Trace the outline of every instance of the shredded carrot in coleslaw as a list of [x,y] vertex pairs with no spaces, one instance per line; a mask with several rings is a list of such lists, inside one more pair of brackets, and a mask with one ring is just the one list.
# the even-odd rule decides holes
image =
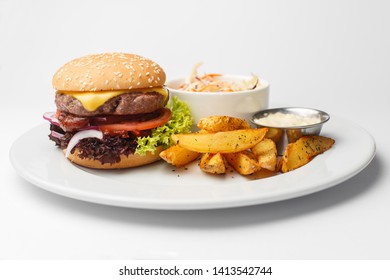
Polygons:
[[223,81],[223,75],[215,73],[210,73],[202,75],[203,76],[198,75],[198,69],[203,63],[199,63],[194,66],[190,76],[186,79],[185,83],[178,88],[181,90],[193,92],[231,92],[247,90],[255,89],[259,84],[259,78],[255,75],[252,74],[252,78],[249,81],[243,80],[239,82],[227,81]]

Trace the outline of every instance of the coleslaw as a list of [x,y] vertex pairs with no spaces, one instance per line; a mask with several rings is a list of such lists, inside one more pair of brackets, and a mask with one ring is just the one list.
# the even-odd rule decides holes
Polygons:
[[204,63],[197,63],[194,67],[190,75],[186,80],[184,84],[180,85],[179,89],[184,91],[195,92],[233,92],[247,90],[252,90],[256,88],[260,83],[260,79],[256,75],[252,74],[252,78],[248,80],[243,80],[239,82],[225,81],[220,78],[224,75],[213,73],[206,73],[201,76],[198,73],[198,68]]

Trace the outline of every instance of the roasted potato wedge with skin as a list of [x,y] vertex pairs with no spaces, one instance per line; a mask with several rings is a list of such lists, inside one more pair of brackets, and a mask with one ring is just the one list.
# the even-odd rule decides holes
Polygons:
[[289,129],[289,131],[288,129],[286,133],[287,135],[288,143],[292,143],[297,141],[297,140],[303,136],[301,129]]
[[291,143],[287,146],[283,155],[281,159],[281,172],[285,173],[291,171],[304,165],[311,161],[314,157],[326,151],[332,147],[335,142],[334,139],[322,136],[303,136],[295,142]]
[[259,129],[246,129],[222,132],[210,133],[201,133],[179,134],[172,135],[171,137],[174,142],[182,147],[196,152],[205,153],[233,153],[247,150],[261,141],[264,137],[268,130],[267,128],[263,128]]
[[261,169],[255,156],[251,153],[247,151],[241,151],[243,152],[233,153],[223,154],[223,155],[227,161],[239,174],[243,175],[247,175],[252,174],[256,172]]
[[270,139],[263,139],[263,140],[250,149],[256,157],[259,163],[260,167],[266,169],[270,171],[275,171],[278,159],[277,155],[277,151],[276,147],[275,142]]
[[184,166],[193,161],[199,157],[200,153],[195,152],[184,148],[178,145],[174,145],[161,152],[159,155],[164,161],[178,167]]
[[247,129],[251,128],[250,124],[246,121],[242,119],[237,118],[228,116],[209,116],[211,117],[201,118],[197,125],[199,129],[205,130],[209,132],[214,132],[229,131],[241,129]]
[[283,129],[277,128],[269,128],[269,129],[265,137],[266,138],[273,140],[276,143],[278,143],[280,140],[283,134]]
[[213,174],[225,174],[226,172],[226,168],[225,161],[223,157],[220,153],[214,154],[208,153],[206,153],[202,155],[199,166],[202,171]]

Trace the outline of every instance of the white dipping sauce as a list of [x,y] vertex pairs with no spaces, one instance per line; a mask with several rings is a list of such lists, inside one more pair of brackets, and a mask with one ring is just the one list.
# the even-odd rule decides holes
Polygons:
[[321,122],[321,120],[320,116],[315,116],[307,117],[294,114],[288,113],[277,112],[277,113],[268,114],[268,115],[261,118],[254,119],[255,123],[263,126],[276,127],[284,127],[301,126],[315,124]]

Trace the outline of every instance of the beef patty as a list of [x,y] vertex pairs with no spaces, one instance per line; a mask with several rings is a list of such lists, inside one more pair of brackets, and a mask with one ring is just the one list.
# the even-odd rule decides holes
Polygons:
[[85,116],[106,115],[110,114],[115,115],[124,115],[143,114],[153,112],[165,106],[166,101],[164,96],[156,92],[140,93],[132,92],[130,93],[125,93],[110,99],[96,110],[94,111],[89,111],[85,109],[80,101],[69,95],[61,93],[56,93],[55,102],[58,109],[65,112],[80,116]]

